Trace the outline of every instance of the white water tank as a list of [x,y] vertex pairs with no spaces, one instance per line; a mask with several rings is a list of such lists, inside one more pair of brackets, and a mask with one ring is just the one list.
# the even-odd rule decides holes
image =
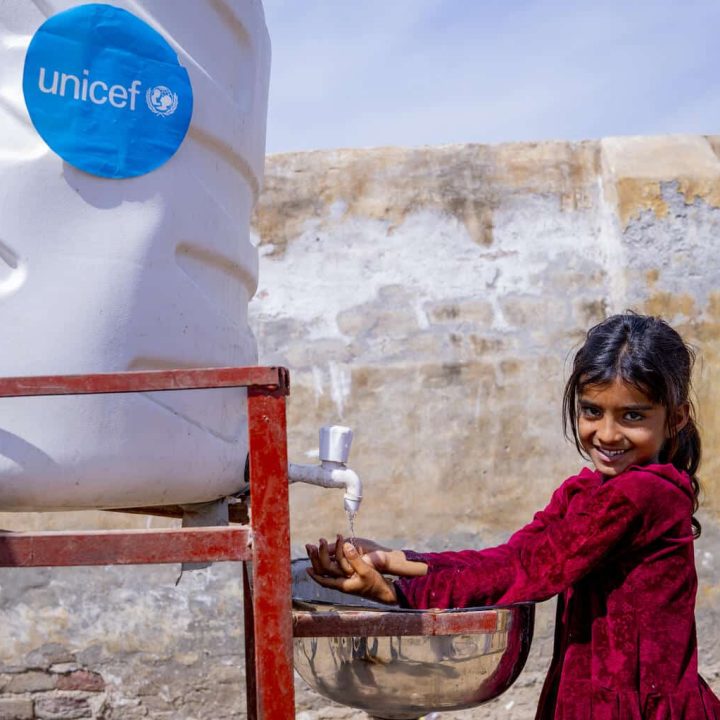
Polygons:
[[[48,19],[82,4],[65,0],[4,0],[0,5],[0,367],[1,377],[256,364],[256,343],[247,325],[247,306],[257,284],[257,253],[249,238],[250,217],[262,181],[270,55],[269,41],[260,0],[116,0],[99,12],[126,11],[164,38],[187,72],[192,90],[192,117],[187,135],[171,157],[150,171],[125,178],[86,173],[59,157],[40,135],[37,117],[31,119],[22,85],[28,47]],[[238,389],[0,399],[0,511],[110,508],[203,502],[234,493],[242,486],[247,447],[245,391]],[[128,111],[130,99],[145,104],[146,95],[113,88],[107,67],[57,67],[46,65],[43,92],[54,101],[84,103],[93,112],[88,96],[105,111]],[[87,43],[102,42],[102,33],[93,29]],[[84,77],[94,87],[78,85]]]

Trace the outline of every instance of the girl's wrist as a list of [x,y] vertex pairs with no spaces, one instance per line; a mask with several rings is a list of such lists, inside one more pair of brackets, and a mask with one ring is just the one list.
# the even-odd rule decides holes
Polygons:
[[398,601],[397,594],[393,583],[383,578],[384,582],[384,589],[382,593],[382,597],[377,599],[384,603],[387,604],[397,605]]
[[427,563],[419,559],[409,559],[404,551],[400,550],[392,551],[392,557],[388,557],[388,573],[403,577],[414,577],[427,575],[428,567]]

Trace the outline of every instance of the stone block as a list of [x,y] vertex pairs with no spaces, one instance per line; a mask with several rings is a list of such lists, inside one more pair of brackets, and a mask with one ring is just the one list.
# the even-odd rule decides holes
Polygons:
[[588,328],[600,322],[609,315],[607,298],[603,297],[590,298],[586,297],[582,297],[575,299],[572,303],[573,317],[577,322],[579,326]]
[[41,671],[31,671],[15,675],[10,677],[5,688],[5,692],[16,693],[20,693],[46,691],[54,689],[57,677],[51,674]]
[[374,321],[364,304],[341,311],[336,318],[337,325],[341,333],[350,336],[356,336],[366,332],[371,326]]
[[524,294],[509,295],[501,300],[500,304],[504,319],[511,326],[520,330],[534,331],[539,329],[546,335],[553,327],[563,327],[566,323],[566,307],[560,299],[544,296]]
[[372,302],[364,303],[345,310],[339,313],[336,318],[337,326],[342,333],[350,337],[367,336],[374,338],[390,336],[404,336],[416,330],[418,325],[418,319],[416,313],[405,302],[387,298],[380,298]]
[[493,322],[493,309],[491,303],[483,300],[469,299],[456,299],[458,300],[425,303],[424,309],[431,323],[438,324],[450,324],[454,325],[463,324],[472,326],[487,327]]
[[58,677],[56,686],[58,690],[73,690],[89,692],[99,692],[105,690],[105,683],[101,675],[97,673],[85,670],[78,670]]
[[10,664],[0,663],[0,673],[5,674],[16,674],[24,672],[28,669],[27,665],[16,665]]
[[58,643],[48,643],[31,651],[26,657],[26,663],[28,668],[48,669],[51,665],[76,661],[76,656],[64,646]]
[[104,716],[104,720],[141,720],[150,717],[148,710],[139,700],[133,700],[120,698],[115,704],[108,707],[105,712]]
[[[174,711],[173,703],[169,700],[157,694],[153,694],[151,695],[147,695],[142,698],[142,706],[152,718],[159,717],[164,717]],[[160,692],[160,688],[156,688],[156,692]]]
[[60,695],[50,695],[43,697],[37,698],[35,702],[35,716],[40,720],[78,720],[82,718],[91,718],[93,714],[90,706],[86,698]]
[[320,365],[326,365],[331,362],[344,363],[351,360],[351,353],[347,342],[341,339],[325,338],[310,341],[305,338],[294,342],[287,342],[285,356],[287,365],[293,370]]
[[31,720],[34,718],[33,709],[33,703],[31,699],[27,698],[16,698],[0,697],[0,720]]

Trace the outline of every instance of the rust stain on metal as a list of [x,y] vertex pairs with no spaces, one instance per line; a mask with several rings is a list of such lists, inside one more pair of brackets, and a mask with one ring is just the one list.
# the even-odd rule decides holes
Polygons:
[[437,635],[456,635],[494,632],[498,630],[498,612],[493,609],[457,612],[408,612],[354,611],[343,609],[342,612],[332,611],[311,611],[297,610],[293,612],[293,629],[295,637],[360,636],[367,637]]
[[147,564],[208,561],[212,562],[249,560],[251,555],[248,545],[249,531],[245,528],[190,528],[178,529],[167,528],[151,530],[131,530],[75,532],[71,531],[31,533],[0,533],[0,567],[48,567],[123,564]]
[[0,397],[40,396],[47,395],[122,393],[232,387],[264,388],[263,391],[275,390],[285,395],[290,391],[287,369],[277,367],[253,367],[212,368],[89,374],[84,375],[43,376],[0,378]]

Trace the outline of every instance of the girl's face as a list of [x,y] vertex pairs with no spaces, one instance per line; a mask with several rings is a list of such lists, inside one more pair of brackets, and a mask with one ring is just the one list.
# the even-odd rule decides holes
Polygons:
[[[662,446],[669,435],[667,427],[665,408],[650,401],[645,394],[617,376],[611,383],[585,386],[579,396],[578,433],[581,443],[597,470],[609,478],[618,475],[632,465],[642,465],[657,462]],[[677,432],[687,421],[688,408],[683,408],[675,420]]]

